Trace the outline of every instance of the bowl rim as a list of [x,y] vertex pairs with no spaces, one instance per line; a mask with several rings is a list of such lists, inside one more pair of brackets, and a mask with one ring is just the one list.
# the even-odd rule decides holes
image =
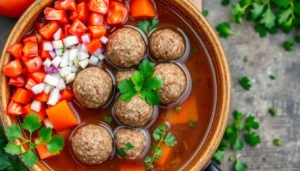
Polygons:
[[[197,8],[188,0],[157,0],[166,5],[184,17],[195,31],[201,38],[210,56],[214,66],[217,85],[217,98],[215,114],[213,121],[206,139],[201,148],[193,159],[187,165],[183,170],[197,170],[205,168],[211,159],[212,156],[216,150],[222,138],[227,125],[230,110],[231,96],[231,79],[229,65],[224,50],[217,34],[213,28]],[[40,15],[43,9],[53,3],[52,0],[37,0],[25,11],[13,28],[7,40],[3,49],[0,61],[0,69],[10,60],[10,56],[6,51],[9,46],[16,42],[20,41],[23,35],[31,29],[35,21]],[[14,117],[5,114],[9,98],[10,88],[7,83],[7,78],[1,73],[0,80],[0,117],[4,130],[13,123],[18,123],[18,119]],[[30,168],[29,169],[34,171],[49,170],[47,166],[42,162],[38,160],[37,164]],[[24,151],[29,147],[23,144],[21,150]],[[21,144],[20,140],[16,140],[15,144]]]

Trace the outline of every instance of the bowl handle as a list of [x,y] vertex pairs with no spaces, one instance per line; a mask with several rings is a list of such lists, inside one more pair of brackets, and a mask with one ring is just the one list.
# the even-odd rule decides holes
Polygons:
[[210,164],[203,170],[206,171],[221,171],[221,170],[214,162],[210,162]]

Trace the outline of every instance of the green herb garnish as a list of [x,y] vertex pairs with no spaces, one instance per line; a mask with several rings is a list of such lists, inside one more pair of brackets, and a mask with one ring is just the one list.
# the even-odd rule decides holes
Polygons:
[[189,122],[189,127],[195,128],[196,126],[196,122],[190,119]]
[[131,143],[127,142],[129,143],[125,144],[126,149],[129,149],[127,150],[134,148],[134,147]]
[[243,60],[246,64],[248,61],[248,57],[246,55]]
[[156,76],[152,76],[154,72],[154,64],[148,61],[149,60],[145,60],[140,64],[139,65],[139,71],[135,71],[132,76],[128,79],[121,81],[118,85],[121,95],[121,100],[125,101],[129,101],[133,98],[132,97],[138,94],[141,98],[146,100],[148,104],[153,105],[158,105],[160,101],[160,97],[156,91],[162,87],[163,83],[162,79]]
[[65,52],[65,48],[61,48],[61,53],[64,54]]
[[278,139],[274,139],[273,142],[274,145],[279,146],[281,145],[281,141]]
[[112,117],[108,116],[104,116],[104,121],[108,123],[111,123],[112,121]]
[[294,46],[294,40],[288,40],[290,41],[285,41],[283,44],[284,49],[287,51],[292,51]]
[[274,108],[270,108],[269,111],[269,112],[272,116],[276,116],[277,113],[275,109]]
[[246,170],[248,167],[246,163],[242,162],[242,161],[237,159],[235,162],[234,166],[234,170],[237,171],[246,171]]
[[[300,36],[296,36],[295,38],[295,42],[298,43],[300,43]],[[299,5],[300,7],[300,4]]]
[[245,77],[240,78],[239,81],[240,84],[243,88],[244,89],[248,91],[251,89],[251,86],[249,78],[245,76]]
[[202,14],[203,14],[204,17],[207,17],[209,13],[208,10],[203,10]]
[[158,144],[154,144],[151,151],[152,155],[152,157],[150,156],[146,156],[144,160],[145,163],[147,167],[147,169],[152,169],[153,167],[153,162],[154,162],[158,161],[159,157],[163,155],[162,149],[160,147],[161,144],[163,143],[167,146],[173,147],[176,143],[176,137],[170,133],[167,131],[169,131],[167,125],[163,123],[163,124],[158,125],[156,129],[153,131],[152,136],[157,143]]
[[221,0],[221,5],[226,6],[230,3],[230,0]]
[[271,80],[275,80],[277,78],[273,75],[269,75],[269,77]]
[[175,111],[178,112],[182,110],[182,109],[180,105],[176,105],[175,107]]
[[155,19],[150,19],[152,20],[142,20],[138,21],[137,25],[139,29],[143,31],[143,32],[147,34],[152,30],[157,27],[158,23],[159,25],[159,20]]
[[118,153],[121,157],[125,157],[126,156],[126,152],[125,152],[124,148],[120,148],[116,151],[118,151]]
[[[22,138],[22,134],[20,126],[13,124],[7,128],[6,136],[8,137],[9,142],[4,149],[8,154],[15,155],[20,155],[21,158],[24,164],[29,167],[33,166],[38,160],[38,156],[32,150],[42,143],[45,143],[49,152],[53,154],[57,154],[60,150],[61,151],[64,146],[64,139],[56,135],[52,137],[52,129],[50,128],[41,127],[42,125],[40,121],[39,122],[39,117],[32,113],[26,116],[22,125],[25,130],[29,131],[29,139]],[[21,145],[17,145],[12,142],[17,139],[21,139],[22,141],[23,139],[22,144],[29,144],[29,148],[30,149],[25,152],[21,153]],[[32,133],[39,129],[41,129],[38,131],[39,141],[32,142]]]
[[239,34],[232,31],[229,23],[227,22],[222,22],[224,23],[220,23],[217,27],[216,25],[216,29],[219,33],[219,36],[225,38],[226,38],[231,35],[239,35]]

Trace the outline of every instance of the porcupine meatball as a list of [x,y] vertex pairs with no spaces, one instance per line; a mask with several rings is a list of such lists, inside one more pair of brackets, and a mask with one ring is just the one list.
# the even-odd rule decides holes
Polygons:
[[144,40],[141,34],[137,31],[131,28],[121,28],[123,29],[119,29],[113,33],[108,37],[109,40],[106,47],[106,55],[109,60],[115,65],[122,68],[129,68],[138,64],[142,59],[146,52],[146,45]]
[[84,126],[80,128],[76,131],[71,139],[72,150],[74,155],[78,161],[79,161],[83,164],[90,165],[95,165],[100,164],[107,160],[110,156],[113,150],[113,140],[111,135],[107,129],[105,127],[97,125],[90,124]]
[[92,67],[81,71],[76,77],[74,82],[73,85],[73,90],[75,97],[80,104],[84,107],[94,109],[96,109],[100,107],[106,103],[110,97],[112,90],[112,80],[108,73],[103,70],[103,69],[96,67]]
[[137,95],[130,100],[132,101],[122,101],[120,97],[118,98],[116,103],[114,107],[114,111],[115,115],[121,123],[127,126],[132,127],[142,127],[146,125],[151,119],[153,114],[154,108],[154,107],[150,105],[143,99]]
[[155,70],[153,75],[158,77],[162,79],[163,80],[163,84],[162,88],[157,91],[160,96],[161,100],[160,102],[163,104],[170,104],[175,102],[182,95],[185,90],[187,86],[187,81],[186,76],[182,69],[177,65],[173,63],[162,63],[155,66]]
[[[146,137],[143,132],[139,131],[140,130],[135,130],[123,128],[122,128],[118,130],[115,135],[115,140],[117,149],[123,148],[126,154],[123,158],[131,160],[136,160],[141,159],[142,155],[147,143]],[[133,147],[129,149],[128,150],[127,146],[130,145]]]
[[128,70],[126,71],[118,71],[115,76],[116,84],[119,85],[117,84],[124,80],[127,79],[128,79],[132,76],[135,71],[136,70]]
[[151,36],[149,40],[149,45],[150,53],[156,58],[160,60],[176,60],[183,56],[185,49],[185,44],[184,40],[181,35],[169,29],[165,29],[163,30],[159,30],[154,32]]

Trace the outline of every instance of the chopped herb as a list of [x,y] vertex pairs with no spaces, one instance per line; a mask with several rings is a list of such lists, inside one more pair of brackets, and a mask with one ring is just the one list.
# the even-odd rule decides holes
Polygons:
[[104,116],[104,121],[108,123],[111,123],[112,121],[112,117],[108,116]]
[[239,81],[240,84],[243,88],[244,89],[248,91],[251,89],[251,86],[249,78],[245,76],[245,77],[240,78]]
[[199,50],[199,48],[196,48],[196,47],[192,49],[192,53],[194,54],[198,52]]
[[291,41],[285,41],[283,44],[284,49],[287,51],[292,51],[294,46],[294,40],[289,40]]
[[[295,42],[298,43],[300,43],[300,36],[296,36],[295,38]],[[299,6],[300,6],[300,5],[299,4]]]
[[205,10],[202,12],[203,16],[207,17],[209,13],[208,10]]
[[232,31],[229,23],[227,22],[223,22],[216,26],[216,30],[219,32],[219,36],[225,38],[226,38],[231,35],[240,35]]
[[118,151],[118,153],[121,157],[125,157],[126,156],[126,152],[125,152],[124,148],[120,148],[116,151]]
[[269,111],[269,112],[272,116],[276,116],[277,113],[275,109],[274,108],[270,108]]
[[275,80],[277,78],[273,75],[269,75],[269,77],[271,80]]
[[274,139],[273,142],[274,145],[279,146],[281,145],[281,141],[278,139]]
[[155,19],[150,19],[152,20],[142,20],[138,21],[137,25],[139,29],[143,31],[143,32],[147,34],[152,30],[157,27],[158,23],[159,25],[159,20]]
[[65,53],[65,49],[63,48],[61,48],[61,53],[64,54]]
[[175,111],[178,112],[183,109],[181,107],[180,105],[176,105],[175,107]]
[[129,149],[127,150],[134,148],[132,144],[129,142],[125,145],[126,149]]
[[248,133],[245,135],[245,139],[248,144],[252,147],[253,147],[260,143],[261,141],[260,136],[255,133],[251,132],[253,133]]
[[243,60],[246,64],[248,61],[248,57],[246,55]]
[[235,161],[234,168],[234,170],[237,171],[246,171],[247,167],[248,168],[247,164],[243,162],[238,159]]
[[231,161],[235,160],[234,159],[234,156],[232,155],[230,156],[229,156],[228,160]]
[[195,128],[196,126],[196,122],[190,119],[189,122],[189,127],[191,127]]
[[221,0],[221,5],[226,6],[230,3],[230,0]]

